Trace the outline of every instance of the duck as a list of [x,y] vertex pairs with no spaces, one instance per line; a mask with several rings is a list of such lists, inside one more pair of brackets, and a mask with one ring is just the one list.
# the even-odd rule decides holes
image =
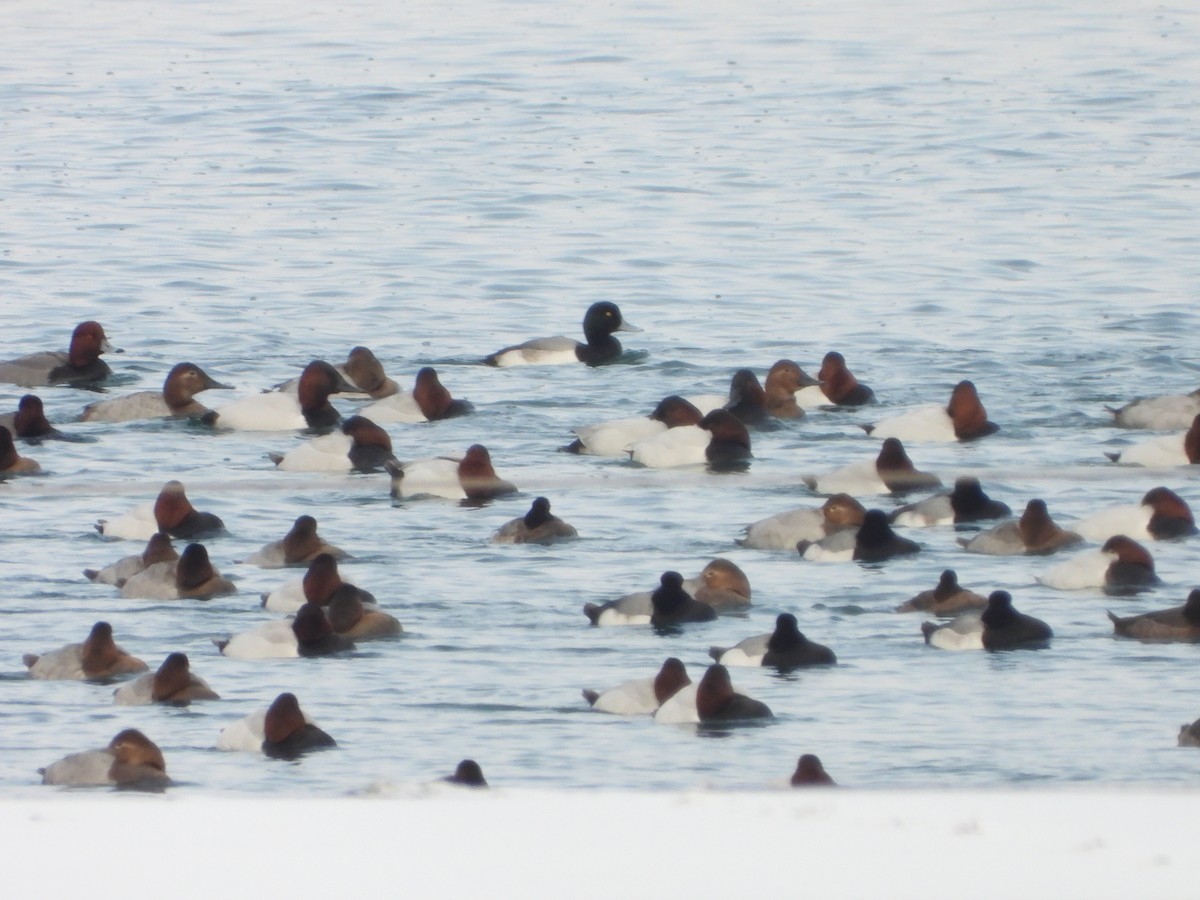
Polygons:
[[1178,737],[1178,746],[1182,747],[1189,746],[1200,746],[1200,719],[1188,725],[1186,724],[1181,727]]
[[[683,589],[694,598],[716,610],[742,610],[751,603],[751,590],[749,580],[744,571],[734,563],[724,558],[716,558],[707,563],[697,577],[683,581]],[[650,623],[653,611],[651,590],[626,595],[604,604],[585,603],[584,612],[593,626],[606,626]]]
[[[231,751],[262,752],[265,733],[266,717],[269,707],[263,707],[226,726],[220,731],[215,746],[216,750]],[[316,725],[310,717],[301,711],[304,722]],[[285,700],[283,705],[288,705]]]
[[39,443],[45,440],[57,440],[81,442],[87,439],[59,431],[46,419],[43,400],[35,394],[25,394],[18,400],[18,408],[15,413],[0,415],[0,424],[11,432],[13,438],[26,440],[30,443]]
[[890,514],[889,519],[893,524],[908,527],[926,527],[950,524],[962,524],[992,519],[1008,518],[1012,515],[1011,508],[1003,502],[991,499],[983,490],[978,478],[963,476],[956,479],[953,490],[948,493],[940,493],[920,501],[899,508]]
[[1119,595],[1136,593],[1159,584],[1160,580],[1156,574],[1152,557],[1144,546],[1124,535],[1118,535],[1108,539],[1100,548],[1062,562],[1036,577],[1037,582],[1055,589],[1074,590],[1100,586],[1106,593]]
[[610,457],[628,456],[627,448],[636,443],[676,427],[688,425],[698,426],[709,409],[701,409],[692,400],[676,395],[669,395],[661,400],[648,416],[632,417],[609,421],[574,429],[575,439],[572,443],[562,448],[565,452]]
[[551,513],[549,500],[544,497],[536,497],[533,502],[529,511],[523,516],[511,520],[502,525],[492,536],[489,542],[507,544],[527,543],[548,544],[556,541],[578,537],[578,532],[574,527]]
[[1089,516],[1074,525],[1072,529],[1086,540],[1100,542],[1120,533],[1139,540],[1167,540],[1189,536],[1198,532],[1189,506],[1177,493],[1160,485],[1147,492],[1138,505],[1108,509]]
[[190,362],[182,362],[171,368],[164,381],[161,392],[151,391],[140,391],[122,397],[98,401],[85,406],[80,415],[80,421],[94,421],[115,423],[156,418],[200,418],[210,413],[209,409],[194,399],[195,395],[207,390],[232,390],[231,386],[216,381],[199,366]]
[[938,488],[943,484],[936,475],[917,470],[899,438],[885,438],[876,459],[860,461],[822,475],[807,475],[802,478],[803,483],[817,493],[826,495],[842,493],[858,496],[877,494],[901,494],[913,490]]
[[621,356],[623,349],[619,341],[612,335],[616,332],[641,332],[638,328],[625,321],[619,308],[615,303],[605,301],[592,304],[585,313],[583,327],[586,343],[562,336],[536,339],[502,349],[486,357],[485,364],[497,367],[575,363],[581,362],[590,366],[595,366],[614,362]]
[[697,715],[701,724],[718,723],[766,718],[773,718],[773,713],[766,704],[734,691],[727,668],[718,663],[709,666],[697,687],[696,696]]
[[1200,643],[1200,590],[1193,589],[1183,605],[1127,617],[1118,617],[1110,611],[1105,611],[1113,625],[1115,635],[1150,642],[1179,642]]
[[659,588],[652,592],[651,599],[652,612],[650,618],[650,624],[658,629],[682,624],[711,621],[717,618],[716,610],[709,605],[692,597],[683,587],[683,577],[678,572],[668,571],[661,575]]
[[1157,468],[1189,465],[1200,463],[1200,413],[1193,418],[1185,432],[1176,433],[1153,438],[1118,452],[1106,452],[1106,456],[1114,462],[1151,468]]
[[676,427],[633,444],[627,449],[633,462],[652,468],[660,468],[707,464],[712,470],[743,467],[752,456],[750,436],[744,424],[732,413],[724,409],[718,409],[707,413],[698,425]]
[[186,706],[196,700],[215,700],[221,698],[203,679],[191,672],[188,657],[179,651],[169,654],[156,672],[146,673],[116,689],[114,693],[114,703],[121,705],[145,705],[157,703],[175,706]]
[[157,745],[137,729],[125,729],[118,733],[104,749],[71,754],[39,770],[43,778],[42,783],[48,785],[81,786],[117,786],[127,788],[160,789],[170,784],[163,755]]
[[999,524],[970,538],[960,538],[957,542],[969,552],[993,555],[1048,555],[1081,542],[1083,538],[1077,533],[1059,527],[1050,516],[1045,501],[1038,498],[1029,501],[1020,519]]
[[768,371],[763,387],[765,398],[765,408],[770,415],[780,419],[803,419],[806,415],[804,410],[797,402],[797,392],[808,386],[817,385],[817,380],[806,374],[797,363],[789,359],[782,359],[775,362]]
[[826,771],[819,757],[813,754],[804,754],[799,757],[797,767],[790,779],[790,787],[836,786],[836,783]]
[[910,540],[896,535],[888,521],[887,514],[879,509],[866,510],[862,523],[857,530],[847,529],[836,533],[817,542],[799,541],[795,548],[805,560],[825,562],[854,561],[871,563],[884,561],[893,557],[920,552],[920,545]]
[[837,664],[836,654],[827,647],[810,640],[799,630],[796,617],[790,613],[782,613],[777,618],[774,632],[747,638],[730,648],[710,647],[709,654],[715,661],[726,666],[761,666],[787,670],[802,667]]
[[131,655],[114,642],[112,626],[108,622],[98,621],[92,627],[87,638],[82,643],[70,644],[44,654],[27,654],[22,657],[30,678],[50,680],[87,680],[104,681],[147,671],[148,667],[144,661]]
[[1019,612],[1013,607],[1011,594],[1005,591],[994,591],[989,596],[986,608],[981,612],[967,612],[943,625],[926,622],[922,624],[922,632],[928,645],[942,649],[957,650],[977,649],[996,650],[1021,649],[1041,649],[1048,646],[1053,636],[1051,628],[1041,620]]
[[662,665],[657,673],[651,677],[631,680],[603,692],[585,689],[581,692],[591,708],[601,712],[619,715],[641,715],[652,714],[682,688],[691,683],[684,665],[678,658],[670,657]]
[[17,452],[12,435],[8,428],[0,425],[0,478],[5,478],[11,475],[39,474],[42,470],[40,465],[31,458],[22,456]]
[[121,596],[127,599],[169,600],[184,599],[208,600],[214,597],[237,593],[236,585],[222,576],[212,565],[205,547],[197,542],[186,546],[178,558],[154,563],[126,579],[120,588]]
[[819,541],[837,532],[861,525],[866,509],[856,500],[847,493],[837,493],[830,497],[818,508],[805,508],[788,511],[758,521],[746,527],[744,534],[737,542],[741,545],[749,548],[767,550],[794,550],[798,541]]
[[338,426],[342,417],[329,401],[331,394],[343,392],[353,393],[357,388],[325,360],[314,360],[307,364],[301,374],[296,394],[281,390],[263,392],[236,400],[203,416],[201,420],[207,425],[220,429],[268,431],[291,430],[330,430]]
[[96,530],[106,537],[139,540],[148,540],[156,533],[162,531],[175,538],[192,540],[218,535],[225,531],[224,522],[213,513],[197,511],[188,499],[184,485],[175,479],[164,484],[154,502],[140,505],[114,519],[101,519],[96,524]]
[[337,369],[360,391],[375,401],[397,394],[400,390],[399,385],[392,379],[387,376],[382,365],[374,353],[366,346],[355,346],[348,353],[346,362]]
[[255,628],[224,639],[214,639],[214,643],[223,656],[240,659],[257,659],[311,657],[329,655],[354,649],[354,642],[336,634],[322,607],[313,603],[304,603],[294,617],[262,623]]
[[987,414],[979,398],[975,385],[969,380],[959,382],[953,389],[948,406],[926,406],[863,428],[872,436],[879,438],[895,437],[908,442],[947,442],[970,441],[992,434],[999,430],[999,426],[987,419]]
[[474,413],[474,406],[468,401],[454,398],[440,381],[437,371],[431,367],[423,367],[417,373],[412,393],[398,391],[362,409],[359,413],[381,423],[416,423],[438,421]]
[[488,784],[484,776],[480,765],[474,759],[464,759],[457,764],[455,771],[452,775],[444,777],[443,782],[471,788],[487,788]]
[[280,568],[306,566],[320,554],[329,554],[337,561],[353,559],[349,553],[325,541],[317,532],[318,522],[313,516],[305,514],[297,517],[288,532],[282,539],[270,542],[243,560],[242,564],[266,568]]
[[923,591],[896,608],[896,612],[903,613],[918,611],[927,612],[940,617],[954,616],[974,610],[982,610],[987,604],[987,597],[959,586],[957,573],[952,569],[946,569],[941,574],[938,585],[930,590]]
[[69,350],[40,352],[0,363],[0,381],[26,387],[65,385],[73,387],[92,387],[112,375],[110,367],[99,358],[105,352],[122,352],[111,345],[101,325],[94,321],[86,321],[77,325],[73,332]]
[[868,386],[859,382],[847,367],[844,356],[839,352],[830,350],[824,357],[818,373],[816,386],[803,386],[796,395],[797,402],[807,408],[826,406],[854,407],[874,403],[876,399],[874,391]]
[[267,455],[281,471],[306,472],[367,473],[381,471],[388,461],[395,461],[390,436],[379,425],[362,415],[354,415],[344,420],[338,431],[313,437],[285,454],[272,452]]
[[1200,412],[1200,388],[1187,394],[1160,395],[1136,399],[1118,408],[1105,407],[1114,416],[1114,425],[1125,428],[1170,431],[1187,430]]
[[[336,590],[346,585],[340,575],[337,556],[330,553],[320,553],[310,561],[308,568],[303,576],[287,583],[275,591],[262,595],[262,604],[265,609],[278,612],[294,612],[307,602],[327,606]],[[370,592],[354,587],[363,603],[375,605],[377,600]]]
[[152,565],[161,562],[170,562],[178,559],[178,554],[172,545],[170,536],[165,532],[156,532],[148,541],[142,553],[124,557],[101,569],[85,569],[82,574],[91,581],[121,587],[128,579]]
[[275,759],[294,760],[307,753],[335,747],[336,743],[330,735],[308,720],[301,710],[297,698],[290,692],[284,692],[277,696],[264,715],[261,750],[267,757]]
[[[768,408],[768,397],[762,385],[753,371],[747,367],[736,371],[731,379],[728,401],[722,406],[747,427],[761,428],[774,426],[774,415]],[[803,415],[803,411],[796,407],[796,411]],[[794,407],[794,396],[789,396]]]
[[395,636],[404,632],[399,620],[372,604],[365,604],[362,598],[367,593],[352,585],[344,584],[332,593],[327,605],[326,614],[335,633],[339,636],[354,641],[361,641]]
[[470,445],[462,458],[444,457],[417,460],[402,464],[390,461],[385,464],[385,468],[392,478],[391,496],[398,499],[426,496],[432,496],[458,500],[483,501],[518,491],[512,483],[498,477],[493,467],[488,449],[480,444]]

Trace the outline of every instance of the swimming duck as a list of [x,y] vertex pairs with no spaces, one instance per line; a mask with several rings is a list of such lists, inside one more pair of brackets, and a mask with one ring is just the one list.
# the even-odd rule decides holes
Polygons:
[[640,715],[653,713],[683,687],[692,683],[683,663],[674,656],[664,661],[658,672],[653,677],[631,680],[603,692],[583,689],[582,695],[592,708],[598,711],[621,715]]
[[652,611],[649,624],[659,628],[667,627],[687,623],[711,621],[717,617],[716,611],[709,605],[692,597],[683,587],[683,577],[677,572],[669,571],[663,573],[660,579],[660,587],[651,594]]
[[801,479],[811,489],[820,494],[846,493],[855,496],[890,493],[898,494],[917,489],[941,487],[941,481],[937,476],[917,470],[900,440],[896,438],[886,438],[875,459],[860,461],[831,472],[816,476],[805,476]]
[[346,473],[351,471],[365,473],[380,471],[388,461],[395,461],[390,436],[379,425],[363,416],[356,415],[343,420],[339,431],[310,438],[285,454],[272,452],[267,455],[281,471],[289,471]]
[[1155,487],[1146,493],[1138,506],[1119,507],[1096,513],[1075,524],[1072,529],[1087,540],[1101,542],[1114,535],[1123,534],[1134,539],[1147,540],[1172,539],[1191,535],[1197,532],[1194,518],[1187,503],[1176,493],[1165,487]]
[[166,376],[161,392],[143,391],[117,398],[98,401],[85,407],[80,416],[80,421],[120,422],[164,417],[187,418],[199,418],[209,413],[209,409],[194,399],[196,394],[213,389],[230,390],[231,386],[217,382],[195,363],[183,362],[174,366]]
[[427,495],[460,500],[482,501],[517,491],[513,484],[498,477],[492,465],[490,455],[483,445],[473,444],[462,458],[442,457],[417,460],[401,464],[389,462],[384,466],[392,477],[391,495],[396,498],[408,498]]
[[844,356],[837,351],[830,351],[824,356],[817,378],[817,387],[802,387],[797,395],[797,401],[806,407],[826,405],[845,406],[860,406],[875,402],[875,394],[871,388],[859,382],[847,367]]
[[714,470],[742,467],[752,456],[750,437],[745,425],[728,410],[718,409],[707,414],[698,425],[676,427],[635,443],[628,448],[632,461],[648,467],[657,468],[706,464]]
[[1152,587],[1160,582],[1154,570],[1153,559],[1144,546],[1122,534],[1108,539],[1099,550],[1090,551],[1056,565],[1035,579],[1040,583],[1056,589],[1073,590],[1099,586],[1110,594],[1130,594]]
[[999,524],[968,539],[962,537],[957,541],[969,552],[993,555],[1047,555],[1081,542],[1082,538],[1078,533],[1060,528],[1050,516],[1044,500],[1034,499],[1029,501],[1020,519]]
[[959,382],[953,389],[948,406],[926,406],[864,428],[871,436],[880,438],[895,437],[908,442],[948,442],[973,440],[999,431],[999,426],[989,420],[973,383],[965,380]]
[[1049,626],[1043,621],[1015,611],[1010,593],[996,590],[989,596],[987,607],[981,612],[968,612],[943,625],[926,622],[921,625],[926,644],[943,649],[955,650],[976,649],[999,650],[1027,648],[1038,649],[1047,647],[1053,635]]
[[140,505],[114,519],[101,519],[96,524],[96,529],[106,537],[140,540],[148,540],[159,531],[165,532],[174,538],[195,539],[217,535],[224,531],[224,523],[215,514],[197,511],[189,501],[183,484],[175,479],[164,484],[154,502]]
[[825,786],[836,786],[836,783],[823,767],[819,758],[813,754],[803,754],[799,758],[796,770],[791,776],[790,783],[791,787]]
[[38,771],[43,777],[43,784],[79,786],[118,786],[127,788],[160,789],[170,783],[161,750],[141,732],[135,729],[125,729],[117,734],[104,749],[71,754]]
[[1113,625],[1115,635],[1151,642],[1200,642],[1200,590],[1192,590],[1183,605],[1127,617],[1116,616],[1110,610],[1107,614]]
[[210,688],[204,680],[191,672],[188,657],[182,653],[176,652],[168,655],[155,673],[148,672],[123,685],[114,692],[114,703],[121,705],[146,705],[156,703],[177,706],[188,706],[192,701],[220,699],[218,694]]
[[773,717],[772,711],[763,703],[734,691],[727,668],[719,663],[709,666],[697,687],[696,698],[697,713],[701,724],[717,723]]
[[73,333],[68,351],[40,352],[0,363],[0,382],[11,383],[26,387],[32,387],[61,384],[72,386],[91,387],[111,375],[111,368],[98,357],[105,352],[117,352],[109,342],[102,326],[93,320],[78,324]]
[[956,479],[953,491],[939,494],[899,508],[891,513],[889,518],[893,524],[909,527],[924,527],[949,524],[960,524],[990,519],[1005,518],[1013,515],[1008,505],[990,498],[983,490],[977,478],[965,476]]
[[895,611],[902,612],[924,611],[940,617],[952,616],[974,610],[982,610],[987,604],[987,598],[960,586],[956,572],[950,568],[943,571],[938,584],[934,589],[923,591],[899,606]]
[[262,753],[273,759],[295,760],[305,753],[335,747],[336,743],[332,737],[307,719],[301,710],[296,696],[288,691],[277,696],[265,713],[263,727]]
[[[751,602],[751,590],[748,578],[743,570],[731,561],[716,557],[706,565],[698,576],[683,582],[682,588],[694,598],[716,610],[733,610],[746,608]],[[584,610],[592,625],[603,626],[637,624],[649,624],[653,611],[651,590],[627,595],[604,604],[585,603]]]
[[1114,462],[1153,468],[1179,466],[1200,463],[1200,413],[1192,421],[1185,432],[1166,435],[1153,438],[1116,453],[1109,452],[1105,454]]
[[170,536],[163,532],[158,532],[151,536],[142,553],[124,557],[100,570],[88,569],[83,570],[83,574],[91,581],[121,587],[127,580],[155,563],[175,561],[179,557],[171,542]]
[[360,413],[375,421],[386,423],[416,423],[441,420],[474,413],[474,406],[467,401],[454,398],[447,388],[443,386],[435,369],[423,366],[417,373],[413,392],[396,392],[364,408]]
[[70,644],[42,655],[24,654],[23,661],[29,671],[29,677],[36,679],[105,680],[146,671],[148,667],[145,662],[129,654],[114,642],[112,628],[109,623],[101,621],[94,624],[87,637],[82,643]]
[[798,541],[819,541],[837,532],[860,525],[865,514],[865,508],[848,494],[838,493],[828,498],[821,507],[792,510],[766,518],[747,526],[744,536],[737,542],[749,548],[772,550],[794,550]]
[[0,415],[0,425],[8,429],[14,438],[23,439],[31,443],[39,443],[45,440],[82,441],[87,439],[59,431],[46,419],[43,401],[37,395],[27,394],[21,397],[18,403],[18,408],[15,413]]
[[798,628],[796,617],[788,612],[777,616],[774,632],[747,638],[730,648],[710,647],[709,654],[715,661],[727,666],[762,666],[788,670],[801,667],[837,664],[836,655],[828,647],[809,640]]
[[921,546],[894,533],[883,510],[873,509],[865,512],[862,524],[856,529],[844,529],[817,542],[799,541],[796,546],[797,550],[804,559],[825,562],[852,561],[867,562],[880,562],[895,556],[906,555],[919,552]]
[[122,597],[129,599],[171,600],[178,599],[197,599],[204,600],[237,592],[236,585],[222,576],[212,565],[206,549],[202,544],[193,543],[187,545],[177,559],[158,562],[129,577],[120,588]]
[[484,777],[480,766],[474,759],[464,759],[457,764],[454,774],[444,777],[443,782],[473,788],[487,788],[488,784]]
[[[278,612],[294,612],[307,602],[322,606],[327,606],[335,592],[347,584],[340,576],[337,557],[329,553],[320,553],[310,561],[306,572],[302,577],[285,583],[281,588],[262,596],[262,604],[265,609]],[[372,605],[376,604],[376,599],[371,593],[351,585],[359,594],[362,602]]]
[[589,307],[583,319],[583,328],[586,344],[561,336],[536,339],[500,350],[484,359],[487,365],[505,367],[520,365],[557,364],[581,362],[593,366],[613,362],[621,355],[623,348],[613,334],[618,331],[633,332],[642,331],[624,320],[616,304],[609,302],[598,302]]
[[648,416],[632,417],[604,422],[574,429],[576,440],[562,449],[573,453],[617,457],[627,455],[629,446],[675,427],[687,425],[699,425],[708,410],[702,410],[690,400],[676,395],[664,397]]
[[0,478],[6,477],[10,475],[37,474],[41,472],[41,467],[35,460],[19,455],[15,447],[11,433],[8,428],[0,425]]
[[1188,429],[1200,411],[1200,388],[1187,394],[1161,395],[1136,399],[1119,408],[1105,407],[1114,417],[1114,424],[1119,427],[1171,431]]
[[404,632],[398,619],[382,611],[374,604],[364,604],[363,595],[370,596],[353,585],[344,584],[332,593],[327,606],[326,613],[335,633],[344,638],[355,641],[369,640],[395,636]]
[[276,568],[306,566],[321,553],[328,553],[338,561],[352,558],[348,553],[324,541],[317,533],[317,520],[308,514],[297,517],[288,533],[282,539],[268,543],[241,562],[247,565],[252,565],[264,568]]
[[270,431],[276,430],[331,429],[339,424],[341,416],[328,400],[333,393],[355,392],[355,387],[330,364],[322,360],[314,360],[305,367],[300,377],[297,394],[279,390],[264,392],[244,397],[203,416],[204,424],[223,429]]
[[491,539],[491,543],[529,543],[548,544],[558,540],[577,537],[578,533],[575,528],[551,513],[549,500],[544,497],[536,497],[529,511],[523,516],[510,520],[498,529]]

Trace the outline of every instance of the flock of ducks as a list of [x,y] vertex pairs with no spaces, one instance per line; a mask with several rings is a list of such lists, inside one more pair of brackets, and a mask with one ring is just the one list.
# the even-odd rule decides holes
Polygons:
[[[969,525],[982,530],[958,539],[966,553],[1045,556],[1093,542],[1101,548],[1069,559],[1037,576],[1041,583],[1064,591],[1095,586],[1117,595],[1140,591],[1158,582],[1145,541],[1184,539],[1198,530],[1186,501],[1167,487],[1155,487],[1134,507],[1100,512],[1067,529],[1055,523],[1043,499],[1031,498],[1017,518],[1006,504],[989,498],[977,478],[960,477],[951,490],[911,461],[904,443],[974,441],[996,433],[973,383],[961,381],[948,400],[863,427],[883,444],[871,457],[803,479],[811,490],[828,498],[819,506],[788,511],[748,525],[738,543],[753,549],[794,553],[810,561],[876,563],[920,552],[921,546],[893,529]],[[381,423],[423,422],[468,415],[474,407],[450,394],[432,367],[421,368],[410,392],[391,379],[370,350],[356,346],[342,366],[314,360],[293,381],[209,410],[195,398],[205,390],[228,389],[191,362],[174,366],[159,391],[101,400],[84,407],[80,420],[114,422],[165,417],[195,419],[213,428],[308,432],[314,436],[290,452],[268,454],[282,470],[324,472],[387,471],[393,497],[434,496],[477,504],[518,490],[495,472],[487,447],[475,443],[461,456],[400,462]],[[750,433],[775,419],[803,418],[807,409],[874,404],[874,392],[855,378],[841,353],[829,352],[814,379],[789,359],[776,362],[762,384],[749,368],[734,373],[728,396],[665,397],[649,414],[580,427],[564,451],[581,455],[622,456],[647,467],[703,465],[714,471],[744,468],[752,457]],[[313,517],[301,514],[287,533],[241,560],[247,566],[304,568],[304,575],[263,597],[264,608],[287,616],[217,643],[221,653],[238,658],[318,656],[346,651],[357,641],[392,638],[404,628],[370,593],[342,580],[337,565],[350,554],[322,540]],[[657,673],[582,695],[593,710],[620,715],[652,715],[657,722],[723,725],[773,716],[768,706],[733,689],[728,667],[757,666],[784,670],[837,664],[834,651],[805,637],[794,614],[782,613],[773,630],[709,652],[714,661],[694,683],[679,658],[667,658]],[[144,550],[83,574],[131,599],[203,599],[237,591],[213,566],[202,540],[225,531],[220,517],[194,509],[181,482],[168,481],[155,500],[96,525],[105,537],[145,541]],[[110,624],[96,621],[84,641],[23,659],[31,678],[123,682],[114,693],[115,704],[184,704],[218,698],[181,652],[170,653],[156,671],[117,645]],[[1017,611],[1008,591],[980,595],[961,587],[955,570],[944,570],[937,585],[900,605],[897,612],[921,612],[945,621],[926,621],[921,629],[927,643],[936,648],[1002,650],[1048,647],[1054,634],[1046,623]],[[750,580],[734,562],[715,558],[695,579],[664,571],[656,589],[583,608],[591,626],[643,625],[672,631],[750,606]],[[1112,411],[1117,426],[1172,431],[1112,456],[1126,465],[1169,466],[1200,462],[1200,396],[1200,392],[1142,399]],[[46,784],[160,787],[170,782],[161,750],[140,731],[125,728],[104,748],[69,755],[41,770]],[[287,759],[336,744],[304,714],[295,695],[284,692],[267,707],[224,729],[216,746]],[[502,349],[483,360],[491,366],[613,363],[624,351],[614,333],[633,330],[613,303],[596,303],[584,315],[584,342],[557,336]],[[30,387],[49,385],[96,386],[112,373],[100,356],[113,349],[98,322],[78,325],[67,352],[39,353],[0,363],[0,381]],[[0,417],[0,477],[39,473],[37,462],[18,453],[14,441],[73,440],[46,420],[41,400],[29,393],[11,415]],[[1125,618],[1109,613],[1116,635],[1147,641],[1200,641],[1199,589],[1182,606]],[[497,543],[551,542],[577,537],[576,529],[553,514],[547,497],[537,497],[526,514],[503,525],[491,539]],[[815,755],[804,754],[790,780],[794,786],[833,784]],[[908,496],[920,490],[930,495],[889,511],[865,507],[859,498]],[[487,785],[478,763],[465,759],[447,781],[474,786]],[[336,392],[365,396],[370,402],[345,420],[329,401]],[[1182,729],[1179,743],[1200,745],[1200,722]],[[188,542],[178,553],[171,540]]]

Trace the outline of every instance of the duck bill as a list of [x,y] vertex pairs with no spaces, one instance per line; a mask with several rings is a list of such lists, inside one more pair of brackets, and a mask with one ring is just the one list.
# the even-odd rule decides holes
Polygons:
[[635,333],[639,333],[644,330],[633,325],[623,318],[621,323],[616,330],[619,331]]

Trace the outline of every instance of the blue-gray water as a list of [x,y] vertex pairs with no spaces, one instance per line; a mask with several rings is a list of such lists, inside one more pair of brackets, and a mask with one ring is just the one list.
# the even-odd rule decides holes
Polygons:
[[[388,426],[401,459],[456,451],[480,441],[523,494],[474,510],[438,500],[393,504],[386,476],[332,477],[276,473],[264,454],[295,443],[293,434],[215,434],[181,423],[64,425],[96,441],[29,448],[48,474],[0,487],[3,636],[0,688],[0,781],[6,794],[35,790],[37,767],[136,725],[161,745],[180,791],[335,793],[433,778],[473,755],[495,785],[662,788],[760,785],[788,774],[799,752],[817,752],[838,781],[859,786],[1195,781],[1200,753],[1175,748],[1177,726],[1200,716],[1200,696],[1191,687],[1197,648],[1114,641],[1104,608],[1139,611],[1179,604],[1196,583],[1200,540],[1151,546],[1165,585],[1133,602],[1037,588],[1032,577],[1055,560],[966,556],[949,528],[910,533],[925,551],[882,566],[822,565],[735,546],[743,525],[786,508],[818,504],[799,479],[876,453],[857,424],[946,397],[955,381],[972,378],[1001,433],[969,446],[910,445],[915,463],[944,477],[976,472],[989,493],[1017,508],[1039,495],[1063,524],[1166,483],[1200,506],[1195,474],[1116,468],[1102,454],[1143,435],[1112,429],[1103,404],[1195,387],[1200,13],[1184,5],[1054,3],[1037,5],[752,3],[735,14],[717,4],[472,3],[301,5],[285,16],[236,3],[9,4],[0,73],[4,190],[0,200],[0,294],[6,314],[2,357],[64,346],[76,321],[98,318],[119,347],[111,394],[158,386],[168,367],[186,358],[247,393],[364,343],[405,387],[429,363],[479,414],[429,426]],[[840,350],[882,403],[859,413],[819,413],[756,437],[749,473],[659,472],[556,452],[574,426],[647,411],[666,393],[723,392],[734,369],[792,357],[812,372],[828,349]],[[234,565],[305,512],[358,559],[342,571],[403,621],[407,636],[339,659],[244,662],[219,657],[209,640],[267,619],[255,599],[297,573]],[[776,723],[718,737],[590,712],[578,692],[649,674],[673,654],[698,678],[709,647],[768,630],[783,609],[839,654],[841,666],[782,678],[764,670],[733,670],[736,685],[774,708]],[[208,549],[241,594],[207,603],[124,601],[79,574],[139,548],[99,538],[91,523],[153,497],[170,477],[230,526]],[[99,618],[152,667],[178,649],[225,699],[181,709],[112,707],[109,686],[25,680],[19,657],[81,639]],[[948,654],[923,646],[918,617],[890,611],[951,567],[975,590],[1004,588],[1057,634],[1045,652]],[[741,564],[755,589],[752,611],[664,638],[644,628],[589,629],[580,607],[654,585],[664,568],[692,575],[718,554]],[[585,307],[611,298],[645,333],[627,336],[628,365],[493,370],[477,364],[484,354],[526,336],[576,332]],[[221,727],[287,690],[339,741],[340,749],[292,764],[210,750]],[[551,548],[488,546],[490,532],[544,493],[583,539]],[[54,422],[69,422],[92,396],[54,387],[39,391]],[[0,409],[13,410],[23,389],[0,385]]]

